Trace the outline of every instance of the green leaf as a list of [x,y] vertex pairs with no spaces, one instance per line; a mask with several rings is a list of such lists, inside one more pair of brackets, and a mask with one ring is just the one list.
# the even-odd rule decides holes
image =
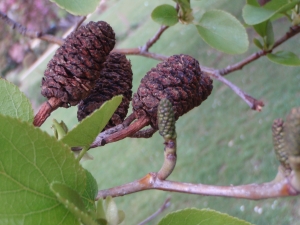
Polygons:
[[266,30],[266,45],[268,50],[272,48],[274,44],[274,34],[272,24],[269,20],[267,23]]
[[264,38],[266,36],[267,26],[268,21],[264,21],[264,22],[254,25],[253,26],[254,30],[262,37]]
[[298,56],[292,52],[284,51],[280,51],[274,54],[267,54],[268,59],[273,62],[276,63],[283,65],[290,66],[300,66],[300,60]]
[[176,9],[172,6],[167,4],[163,4],[155,8],[152,12],[151,16],[154,21],[160,24],[168,26],[172,26],[176,24],[178,22],[178,18]]
[[248,5],[259,6],[260,6],[257,0],[248,0],[246,1]]
[[95,199],[97,195],[98,190],[98,186],[96,181],[95,179],[89,171],[85,169],[86,177],[86,186],[84,191],[82,195],[83,202],[84,202],[87,209],[95,211],[96,209],[95,203]]
[[258,39],[254,38],[253,41],[253,42],[259,49],[263,49],[263,45],[261,43]]
[[55,194],[58,200],[80,221],[84,224],[87,225],[98,225],[96,221],[89,215],[81,198],[80,194],[71,188],[64,184],[57,182],[52,182],[50,186],[51,191]]
[[85,1],[79,0],[49,0],[53,2],[54,2],[60,7],[64,9],[70,13],[76,15],[86,15],[90,13],[94,12],[99,4],[100,0],[83,0]]
[[61,140],[64,143],[72,147],[78,146],[80,147],[84,147],[88,148],[95,139],[97,135],[101,132],[106,125],[113,114],[118,107],[122,100],[122,96],[116,96],[102,105],[98,110],[94,111],[91,115],[87,117],[83,120],[73,129],[66,134]]
[[0,78],[0,114],[5,115],[7,115],[11,117],[17,118],[23,121],[32,122],[34,117],[33,110],[30,102],[27,98],[19,89],[19,88],[6,80]]
[[86,172],[76,160],[71,151],[63,144],[39,129],[34,127],[26,122],[22,122],[17,119],[0,115],[0,195],[1,202],[0,207],[0,224],[14,224],[22,224],[26,225],[39,224],[47,225],[54,224],[79,224],[78,220],[58,201],[56,197],[50,189],[50,184],[55,181],[67,185],[80,194],[84,193],[86,186]]
[[214,48],[223,52],[231,54],[239,54],[244,52],[247,50],[249,42],[248,41],[248,37],[245,29],[241,23],[233,16],[225,11],[217,10],[212,10],[205,12],[199,22],[196,26],[198,32],[205,42]]
[[193,15],[192,9],[190,5],[190,0],[174,0],[175,2],[179,4],[180,8],[179,13],[180,17],[180,21],[187,24],[192,22],[194,18]]
[[249,25],[253,25],[261,23],[269,19],[274,16],[274,15],[279,13],[283,13],[291,9],[297,4],[300,2],[300,0],[294,0],[290,2],[289,0],[272,0],[266,4],[262,7],[256,6],[250,4],[246,4],[243,9],[243,17],[245,22]]
[[161,220],[158,224],[159,225],[170,225],[168,224],[177,225],[187,224],[190,225],[228,225],[251,225],[250,223],[239,219],[228,215],[223,213],[208,209],[203,209],[201,210],[193,208],[189,208],[191,209],[186,209],[174,212],[169,214]]

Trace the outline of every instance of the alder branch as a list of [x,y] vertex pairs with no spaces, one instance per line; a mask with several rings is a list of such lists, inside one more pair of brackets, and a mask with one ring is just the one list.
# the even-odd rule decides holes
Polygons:
[[256,200],[280,197],[294,196],[300,194],[291,184],[290,180],[292,175],[288,177],[284,177],[279,180],[275,180],[271,182],[259,184],[250,184],[235,186],[220,186],[200,184],[178,182],[165,180],[160,180],[157,175],[157,173],[149,173],[141,179],[119,186],[104,190],[100,190],[97,195],[96,199],[105,198],[108,196],[116,197],[126,195],[133,193],[152,189],[182,193],[201,195],[210,196],[215,196],[236,198],[243,199]]
[[25,27],[9,18],[7,15],[0,11],[0,18],[8,25],[20,33],[21,35],[26,36],[32,38],[37,38],[53,43],[60,45],[62,45],[64,41],[63,39],[53,36],[54,35],[45,34],[41,32],[33,31],[29,30]]
[[161,207],[153,214],[147,218],[143,221],[138,224],[139,225],[144,225],[146,224],[152,220],[160,214],[166,209],[170,206],[170,202],[171,198],[169,198],[171,197],[167,198]]
[[220,75],[223,76],[224,76],[237,70],[240,70],[246,65],[271,52],[277,47],[294,36],[300,32],[300,26],[292,26],[294,27],[290,27],[289,31],[275,42],[272,48],[268,50],[262,50],[255,53],[251,55],[239,62],[235,64],[227,66],[226,68],[219,70]]

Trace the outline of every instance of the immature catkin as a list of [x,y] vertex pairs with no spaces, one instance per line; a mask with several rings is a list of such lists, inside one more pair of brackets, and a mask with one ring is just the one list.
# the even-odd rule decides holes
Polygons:
[[159,104],[158,109],[158,115],[157,113],[158,119],[158,123],[159,131],[160,135],[164,137],[164,139],[176,139],[177,135],[176,136],[175,124],[176,122],[173,109],[171,102],[167,99],[162,99]]
[[288,153],[286,149],[284,138],[284,123],[282,119],[275,119],[273,123],[272,128],[273,144],[275,153],[277,157],[277,158],[281,164],[281,165],[287,169],[290,169],[290,166],[288,160]]

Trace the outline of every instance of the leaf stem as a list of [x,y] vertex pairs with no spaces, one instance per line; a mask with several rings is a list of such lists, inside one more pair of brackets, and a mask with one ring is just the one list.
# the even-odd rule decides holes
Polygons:
[[77,158],[75,159],[79,162],[89,149],[90,148],[86,146],[84,147],[83,148],[80,152]]
[[176,148],[176,139],[174,140],[170,139],[163,144],[165,144],[164,155],[164,162],[160,170],[158,171],[157,175],[158,179],[165,180],[173,171],[175,167],[177,159]]

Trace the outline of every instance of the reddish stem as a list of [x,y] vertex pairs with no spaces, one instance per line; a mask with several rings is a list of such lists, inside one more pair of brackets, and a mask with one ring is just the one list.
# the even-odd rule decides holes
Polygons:
[[35,115],[33,123],[34,126],[40,127],[44,122],[50,115],[53,111],[57,109],[61,104],[62,103],[60,99],[54,98],[50,98],[50,99],[42,104],[37,114]]
[[[121,140],[134,134],[146,126],[150,124],[150,120],[147,116],[143,116],[128,126],[124,126],[124,122],[115,133],[109,133],[108,135],[104,134],[100,134],[93,143],[90,147],[91,148],[99,147],[100,146],[104,146],[105,144],[115,142]],[[135,115],[133,114],[129,115],[131,116],[129,121],[123,121],[126,123],[133,119],[131,117]]]

